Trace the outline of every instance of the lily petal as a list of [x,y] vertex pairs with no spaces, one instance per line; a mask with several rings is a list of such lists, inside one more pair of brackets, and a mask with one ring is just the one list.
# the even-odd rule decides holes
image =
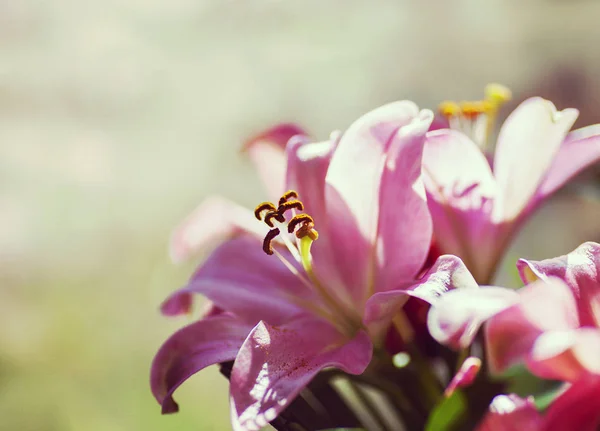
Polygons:
[[582,328],[577,330],[565,331],[547,331],[540,335],[533,344],[527,363],[529,369],[535,374],[543,378],[568,381],[574,381],[588,374],[600,374],[600,330],[595,328]]
[[172,317],[181,315],[188,314],[192,311],[193,303],[193,294],[186,289],[180,289],[171,294],[161,305],[160,310],[162,315]]
[[498,137],[494,163],[494,172],[502,199],[502,205],[496,206],[497,219],[508,220],[515,219],[526,206],[539,187],[558,152],[561,145],[578,116],[578,110],[569,108],[558,112],[552,103],[539,97],[534,97],[523,102],[512,112],[502,126]]
[[474,289],[479,287],[461,260],[455,256],[444,255],[439,257],[434,264],[422,277],[418,282],[404,289],[398,289],[374,294],[366,303],[363,321],[364,325],[368,327],[372,335],[378,334],[388,327],[394,316],[404,305],[410,297],[415,297],[434,305],[439,297],[454,289]]
[[562,431],[566,430],[589,431],[595,431],[600,423],[600,376],[596,375],[591,375],[580,379],[569,387],[566,391],[556,398],[550,406],[544,418],[544,431]]
[[428,326],[431,336],[442,344],[448,345],[457,349],[466,347],[472,342],[478,330],[484,321],[518,302],[519,296],[515,291],[499,287],[485,286],[478,289],[463,289],[453,290],[440,297],[431,308],[428,314]]
[[230,315],[220,315],[203,319],[181,329],[174,334],[161,346],[152,363],[150,380],[152,392],[157,400],[162,406],[162,413],[172,413],[178,411],[178,407],[172,397],[173,392],[186,380],[195,373],[210,365],[232,360],[236,357],[238,351],[252,327]]
[[[250,236],[240,236],[224,243],[212,253],[196,272],[184,289],[204,295],[220,308],[232,312],[246,320],[255,323],[263,319],[273,324],[279,324],[304,311],[299,305],[299,301],[303,300],[318,304],[317,300],[313,297],[313,292],[304,285],[299,277],[295,275],[275,256],[266,255],[263,251],[260,242]],[[290,268],[300,271],[299,267],[287,250],[282,247],[280,251],[281,255],[294,265]]]
[[424,188],[421,177],[422,156],[426,133],[433,119],[433,112],[424,109],[411,123],[400,128],[390,144],[381,180],[379,195],[379,216],[377,238],[377,248],[375,287],[376,291],[386,291],[398,287],[398,280],[414,279],[418,275],[428,254],[433,232],[432,220],[427,205]]
[[558,277],[567,283],[576,299],[580,322],[581,326],[595,326],[600,327],[600,244],[593,242],[586,242],[570,253],[559,257],[540,261],[529,261],[521,258],[517,264],[521,277],[524,281],[530,279],[532,275],[541,278],[552,276]]
[[486,340],[489,365],[492,372],[498,373],[527,358],[536,339],[545,331],[558,331],[574,329],[579,326],[575,302],[568,287],[560,279],[551,277],[546,280],[539,280],[523,288],[518,291],[518,300],[514,305],[491,318],[486,327]]
[[373,284],[374,247],[376,242],[379,214],[379,202],[382,173],[385,166],[388,149],[398,137],[398,130],[412,121],[419,113],[417,106],[408,100],[388,104],[374,110],[355,121],[342,136],[330,164],[326,179],[326,196],[328,220],[332,220],[327,230],[331,241],[337,245],[338,266],[343,269],[345,285],[354,288],[354,295],[357,301],[365,301],[365,288]]
[[326,367],[337,367],[351,374],[361,374],[372,359],[372,345],[365,331],[361,331],[350,341],[340,334],[329,324],[311,319],[301,319],[280,327],[271,326],[261,321],[253,330],[241,348],[232,370],[230,390],[231,396],[232,424],[235,430],[251,431],[258,430],[276,417],[304,388],[319,371]]
[[302,127],[292,123],[282,123],[264,131],[248,140],[244,146],[243,149],[249,156],[256,168],[259,175],[267,190],[269,196],[271,200],[277,201],[284,191],[285,179],[285,169],[286,165],[285,148],[289,140],[296,136],[308,136]]
[[572,178],[586,168],[596,163],[600,160],[600,125],[592,125],[569,133],[561,146],[536,194],[535,199],[536,204],[540,202],[562,186]]
[[205,248],[220,242],[227,238],[239,233],[243,232],[252,234],[259,238],[263,238],[269,229],[265,225],[257,221],[251,211],[226,199],[216,196],[211,196],[203,201],[173,232],[170,242],[170,256],[174,262],[183,262],[199,251]]
[[437,246],[444,253],[457,255],[463,259],[477,280],[485,283],[497,257],[503,226],[492,222],[492,214],[496,192],[496,184],[487,160],[476,144],[463,134],[452,130],[439,130],[428,133],[423,155],[423,169],[425,186],[427,190],[429,210],[433,219],[434,233]]
[[488,413],[477,428],[477,431],[519,431],[523,430],[532,431],[540,431],[545,430],[542,417],[537,411],[532,398],[523,399],[513,394],[507,395],[499,395],[494,398],[492,402]]

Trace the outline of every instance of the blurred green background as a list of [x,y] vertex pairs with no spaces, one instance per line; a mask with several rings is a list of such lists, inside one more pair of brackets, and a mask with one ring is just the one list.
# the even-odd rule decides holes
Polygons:
[[[51,2],[28,0],[0,0],[0,431],[229,430],[226,382],[215,369],[205,370],[178,391],[181,413],[163,417],[148,388],[148,368],[154,352],[170,333],[190,320],[162,318],[156,309],[165,296],[185,281],[194,265],[176,266],[169,262],[166,245],[171,229],[208,194],[222,194],[250,206],[265,198],[255,172],[237,151],[243,139],[280,120],[301,122],[319,138],[344,127],[366,110],[395,99],[413,99],[423,107],[435,107],[440,100],[478,98],[486,82],[497,81],[512,87],[516,101],[532,95],[544,95],[562,108],[573,106],[583,110],[579,125],[600,122],[600,57],[596,54],[600,41],[600,3],[593,1],[492,0],[422,1],[144,0],[58,0]],[[543,258],[566,253],[584,240],[600,240],[598,180],[592,172],[553,200],[531,221],[507,258],[503,281],[513,282],[512,266],[517,256]]]

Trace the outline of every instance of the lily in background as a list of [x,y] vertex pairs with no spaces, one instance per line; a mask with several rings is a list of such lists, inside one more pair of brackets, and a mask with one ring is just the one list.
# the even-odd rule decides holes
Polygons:
[[491,134],[500,106],[510,98],[510,91],[494,83],[486,88],[486,97],[483,101],[458,103],[446,102],[440,105],[440,111],[447,118],[449,129],[432,130],[428,133],[423,158],[424,179],[434,228],[434,254],[452,254],[460,256],[480,284],[490,284],[497,267],[512,239],[524,222],[543,201],[582,170],[600,160],[600,124],[569,132],[578,115],[577,109],[557,110],[551,102],[538,97],[527,99],[512,112],[501,127],[495,146],[491,140]]
[[[272,202],[260,203],[254,213],[223,199],[214,198],[202,204],[173,234],[171,253],[180,260],[211,243],[223,241],[200,266],[187,285],[167,299],[162,310],[171,316],[189,311],[193,294],[201,294],[213,302],[210,311],[200,320],[178,331],[161,347],[154,360],[151,373],[151,389],[166,414],[178,410],[171,394],[190,376],[209,365],[234,360],[230,381],[232,423],[235,430],[257,430],[274,419],[324,367],[337,367],[351,374],[361,374],[370,363],[374,351],[381,350],[386,332],[393,324],[406,336],[405,322],[397,316],[410,295],[431,302],[456,285],[476,287],[475,282],[458,257],[442,255],[428,271],[422,271],[431,243],[432,227],[421,177],[422,155],[426,133],[433,119],[433,112],[419,109],[412,102],[404,101],[382,106],[354,122],[344,134],[334,133],[329,140],[312,144],[291,125],[282,126],[252,142],[248,148],[271,189]],[[287,169],[280,170],[281,155],[268,139],[283,140],[292,136],[286,147]]]
[[[469,292],[457,290],[449,292],[437,301],[429,315],[429,326],[433,336],[441,342],[460,348],[468,347],[480,326],[485,322],[485,337],[487,360],[492,372],[498,374],[519,363],[524,363],[533,374],[543,378],[566,382],[563,392],[553,401],[548,411],[535,430],[559,430],[564,429],[595,430],[600,422],[600,245],[589,241],[567,255],[541,261],[519,260],[518,267],[522,280],[529,285],[517,291],[495,287],[485,287]],[[488,418],[491,424],[499,420],[499,413],[492,410]],[[515,410],[531,410],[527,403],[519,403]],[[483,430],[505,429],[488,426]],[[502,421],[511,421],[509,414]]]

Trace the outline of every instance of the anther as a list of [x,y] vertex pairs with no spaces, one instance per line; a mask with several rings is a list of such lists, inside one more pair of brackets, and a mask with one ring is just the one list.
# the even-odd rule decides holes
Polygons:
[[291,198],[296,199],[298,198],[298,195],[296,191],[292,190],[289,190],[283,194],[278,203],[280,205],[281,205],[286,202]]
[[275,210],[271,210],[266,214],[264,218],[264,222],[270,227],[274,227],[273,223],[270,219],[274,219],[281,223],[285,223],[285,216],[281,213]]
[[487,100],[497,106],[501,105],[508,101],[512,98],[512,94],[510,90],[506,87],[500,84],[495,83],[491,83],[486,86],[484,91],[486,99]]
[[280,230],[277,228],[273,228],[275,229],[270,230],[265,237],[263,243],[263,250],[266,254],[271,255],[274,253],[273,248],[271,243],[274,238],[280,234]]
[[449,101],[445,101],[445,102],[440,103],[438,107],[438,112],[445,117],[451,117],[459,115],[461,111],[460,107],[457,103]]
[[290,201],[282,202],[279,206],[277,210],[278,213],[281,214],[285,213],[285,212],[294,208],[298,210],[299,211],[303,211],[304,207],[301,201],[297,200],[292,200]]
[[297,226],[302,223],[312,223],[313,228],[314,226],[314,221],[310,215],[306,214],[298,214],[291,219],[288,224],[288,233],[293,233]]
[[264,202],[260,204],[255,208],[254,213],[255,217],[260,221],[262,221],[264,214],[265,211],[272,212],[276,212],[277,210],[273,203],[269,202]]

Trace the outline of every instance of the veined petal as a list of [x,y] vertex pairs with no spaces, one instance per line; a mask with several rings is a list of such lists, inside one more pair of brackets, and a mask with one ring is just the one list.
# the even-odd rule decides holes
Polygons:
[[519,299],[519,295],[514,290],[491,286],[485,286],[478,289],[461,289],[453,290],[440,297],[431,308],[428,315],[428,326],[431,336],[442,344],[448,345],[455,348],[464,348],[472,342],[481,324],[491,317],[517,303]]
[[566,430],[589,431],[595,431],[600,423],[600,376],[596,375],[591,375],[580,379],[572,385],[563,393],[553,401],[545,415],[543,431],[562,431]]
[[525,360],[529,355],[536,338],[546,331],[560,331],[573,329],[579,326],[574,298],[569,289],[560,279],[552,277],[545,280],[539,280],[523,288],[518,291],[518,300],[514,305],[491,318],[486,327],[486,338],[488,361],[491,372],[502,372],[512,365]]
[[[288,320],[295,315],[303,311],[297,300],[302,299],[318,304],[317,300],[313,297],[313,292],[304,285],[299,277],[295,275],[275,256],[268,256],[263,252],[260,241],[248,236],[240,236],[224,243],[212,253],[194,274],[186,288],[197,293],[201,293],[221,308],[234,313],[244,319],[255,323],[261,320],[265,320],[272,324],[279,324]],[[293,266],[297,272],[300,268],[286,249],[281,247],[280,252]]]
[[537,204],[558,189],[583,170],[588,167],[596,163],[600,160],[600,125],[592,125],[569,133],[553,160],[551,165],[535,196],[535,203]]
[[538,261],[529,261],[521,258],[517,264],[521,278],[525,281],[534,277],[542,278],[552,276],[560,278],[568,285],[576,299],[580,322],[581,326],[593,326],[600,327],[600,244],[593,242],[586,242],[570,253],[559,257]]
[[255,166],[271,200],[277,201],[284,191],[286,159],[285,154],[285,148],[288,142],[292,137],[299,136],[307,136],[307,133],[302,128],[295,124],[291,123],[282,123],[268,129],[248,140],[243,148],[247,153]]
[[502,199],[502,204],[496,207],[496,212],[495,216],[497,220],[514,220],[528,204],[544,178],[569,130],[577,119],[578,111],[570,108],[558,112],[552,103],[536,96],[525,101],[516,108],[507,119],[501,128],[497,142],[494,164],[494,172]]
[[340,132],[334,132],[328,141],[312,143],[303,138],[295,138],[290,140],[286,149],[288,165],[287,170],[287,188],[297,191],[307,213],[314,219],[316,228],[319,233],[319,240],[314,242],[311,249],[313,260],[313,269],[318,279],[322,281],[329,294],[339,302],[349,308],[353,308],[354,302],[346,289],[335,258],[338,248],[331,240],[326,210],[325,189],[325,180],[331,159],[341,136]]
[[197,252],[236,234],[243,232],[252,234],[262,239],[268,230],[267,226],[255,219],[251,211],[226,199],[216,196],[211,196],[203,201],[173,232],[170,242],[170,255],[174,262],[181,262],[186,260]]
[[360,331],[352,340],[348,340],[327,323],[311,319],[301,319],[280,327],[272,326],[262,322],[255,327],[241,348],[232,370],[230,387],[233,430],[240,431],[253,431],[258,430],[274,419],[304,388],[319,371],[326,367],[337,367],[351,374],[361,374],[372,359],[372,345],[365,331]]
[[339,268],[343,268],[345,285],[355,290],[354,295],[357,301],[365,301],[365,287],[373,285],[375,248],[379,216],[380,186],[388,149],[398,137],[398,130],[412,121],[419,113],[417,106],[410,101],[401,101],[382,106],[358,119],[342,136],[330,164],[326,179],[326,196],[330,241],[337,245],[336,256]]
[[178,407],[172,397],[173,392],[186,380],[195,373],[212,364],[233,360],[252,327],[230,315],[226,314],[206,318],[185,327],[173,334],[161,347],[155,357],[152,364],[150,381],[153,394],[162,407],[162,413],[172,413],[178,411]]
[[491,269],[497,256],[501,251],[499,238],[503,227],[493,223],[491,218],[496,194],[496,184],[487,160],[475,143],[462,133],[451,130],[439,130],[428,133],[423,155],[423,175],[428,197],[428,204],[433,221],[434,231],[437,247],[444,253],[457,255],[463,259],[476,278],[482,282],[488,281]]
[[394,316],[404,305],[410,296],[416,297],[433,305],[441,296],[454,289],[466,289],[471,290],[477,288],[477,284],[461,260],[454,256],[445,255],[438,258],[434,264],[423,276],[418,282],[404,289],[398,289],[385,292],[379,292],[375,294],[367,301],[363,321],[364,325],[368,327],[371,334],[376,336],[388,327]]
[[395,139],[390,143],[379,190],[379,215],[376,250],[376,273],[374,286],[376,291],[386,291],[398,287],[399,280],[413,280],[421,269],[429,251],[433,230],[431,218],[427,205],[425,192],[421,177],[422,156],[426,133],[433,119],[433,112],[424,109],[411,123],[400,128]]
[[600,329],[592,328],[581,328],[576,330],[558,331],[547,331],[540,335],[533,344],[527,363],[529,369],[535,374],[543,378],[568,381],[574,381],[588,374],[600,374]]
[[507,395],[499,395],[494,398],[490,406],[489,411],[477,428],[477,431],[542,431],[547,429],[542,427],[543,421],[542,417],[537,411],[532,398],[523,399],[518,396],[513,394]]

